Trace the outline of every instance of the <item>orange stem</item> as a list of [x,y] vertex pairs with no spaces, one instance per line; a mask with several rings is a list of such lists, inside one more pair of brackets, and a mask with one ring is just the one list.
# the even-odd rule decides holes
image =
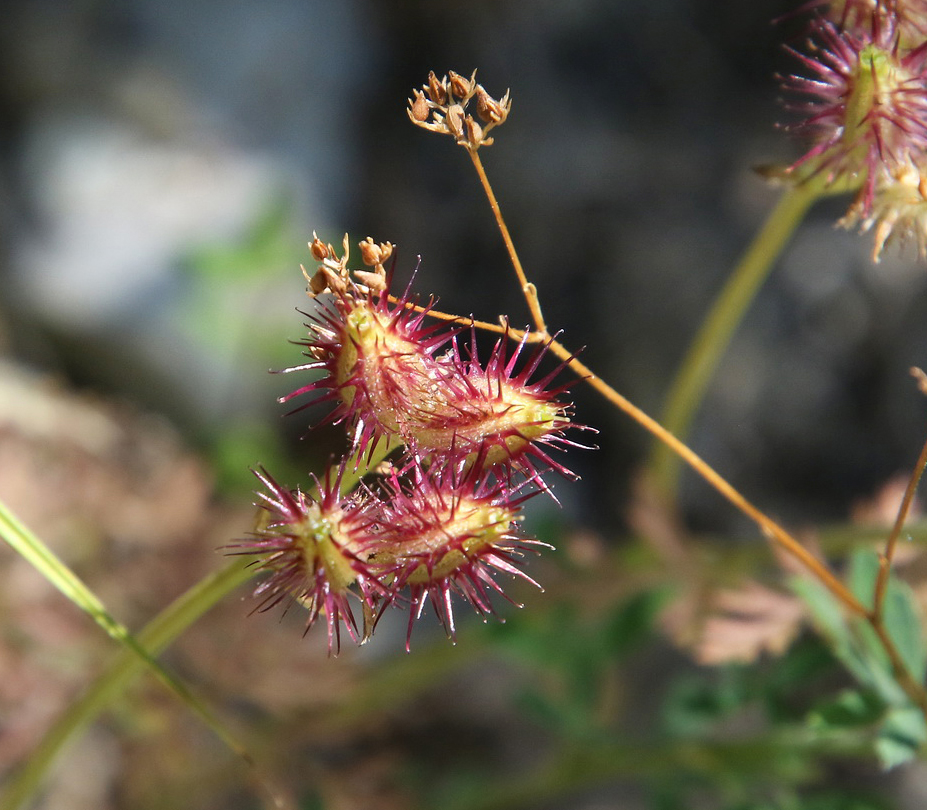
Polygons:
[[[869,618],[869,612],[830,570],[785,529],[756,507],[687,445],[668,431],[663,426],[632,403],[594,373],[557,340],[551,340],[547,334],[508,329],[504,325],[470,320],[476,326],[493,332],[510,334],[516,341],[526,337],[529,343],[548,341],[551,352],[566,363],[573,371],[614,405],[675,452],[731,503],[754,521],[765,535],[797,559],[817,577],[849,610],[863,617]],[[444,320],[469,320],[429,309],[428,314]],[[422,307],[406,304],[417,311],[425,311]]]
[[765,535],[797,559],[819,579],[849,610],[861,616],[867,616],[866,609],[832,572],[785,529],[756,507],[690,448],[596,375],[557,341],[552,341],[549,348],[555,355],[566,362],[572,370],[614,405],[634,420],[683,459],[725,498],[757,524]]
[[[467,148],[489,202],[536,327],[532,332],[509,330],[505,322],[500,326],[486,322],[471,321],[476,327],[499,333],[508,333],[517,339],[548,343],[550,350],[611,403],[639,424],[695,470],[717,491],[738,509],[756,523],[765,536],[799,561],[850,611],[870,624],[888,655],[897,681],[906,693],[927,718],[927,690],[911,676],[882,620],[882,606],[892,559],[900,532],[910,507],[917,484],[927,462],[927,443],[922,451],[885,550],[881,556],[873,607],[871,611],[831,572],[827,565],[812,554],[791,534],[750,502],[685,443],[602,380],[548,333],[541,311],[536,287],[527,279],[495,196],[476,150]],[[433,316],[449,320],[462,320],[453,316],[432,312]]]
[[917,487],[927,464],[927,442],[925,442],[908,483],[906,490],[892,529],[887,539],[885,549],[879,558],[879,569],[874,591],[872,618],[879,622],[882,616],[885,596],[893,558],[897,546],[897,542],[911,507]]
[[487,177],[477,150],[468,148],[467,152],[470,156],[488,200],[528,306],[534,323],[536,331],[547,337],[547,328],[541,310],[537,290],[534,284],[528,281],[506,224],[502,215],[500,207]]
[[[535,331],[527,332],[529,342],[549,342],[550,351],[566,363],[571,369],[614,405],[662,442],[685,461],[725,498],[757,524],[766,536],[796,558],[807,568],[852,612],[866,618],[870,613],[830,570],[787,531],[751,503],[698,455],[661,425],[602,380],[556,340],[551,339],[542,316],[535,286],[528,281],[496,198],[476,149],[467,150],[489,202],[536,327]],[[516,339],[523,339],[527,333],[484,322],[470,320],[479,328],[498,333],[508,332]],[[454,316],[428,311],[435,317],[447,320],[465,320]]]

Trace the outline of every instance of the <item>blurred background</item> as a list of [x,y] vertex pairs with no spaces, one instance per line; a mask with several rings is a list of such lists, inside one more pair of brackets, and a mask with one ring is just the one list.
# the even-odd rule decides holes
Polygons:
[[[263,3],[23,0],[3,11],[0,52],[0,497],[87,578],[120,618],[137,627],[221,561],[214,550],[250,527],[250,467],[263,462],[294,487],[344,445],[338,430],[305,433],[315,413],[283,418],[277,399],[293,382],[266,372],[298,363],[306,296],[299,267],[314,229],[326,241],[371,237],[398,245],[398,276],[405,282],[422,256],[414,287],[447,311],[526,324],[529,318],[473,170],[461,149],[409,125],[404,101],[431,71],[473,71],[495,97],[512,88],[513,114],[482,156],[529,276],[536,282],[549,326],[597,372],[649,413],[658,413],[674,370],[716,292],[778,197],[753,168],[795,160],[801,148],[775,126],[784,121],[776,76],[795,67],[780,45],[801,30],[790,2],[556,0],[269,0]],[[792,526],[841,520],[916,459],[925,410],[907,368],[927,363],[927,272],[910,251],[870,262],[871,239],[833,229],[847,202],[836,199],[814,208],[756,302],[714,381],[694,431],[693,446],[750,497]],[[185,636],[170,662],[258,735],[255,746],[307,807],[406,807],[483,783],[475,774],[521,772],[549,753],[567,721],[536,743],[546,707],[519,691],[532,665],[485,653],[511,627],[472,627],[456,649],[424,627],[421,657],[397,658],[404,631],[401,615],[366,649],[329,661],[319,631],[300,639],[300,617],[256,616],[236,597]],[[555,483],[562,510],[538,503],[529,527],[562,548],[547,572],[553,595],[517,594],[534,608],[542,599],[566,611],[512,635],[530,660],[545,660],[571,636],[565,680],[607,714],[638,690],[695,667],[686,655],[659,644],[603,685],[599,656],[618,655],[584,619],[578,636],[569,590],[623,542],[635,472],[650,444],[646,435],[579,385],[572,390],[578,420],[599,429],[597,452],[570,454],[583,481]],[[69,754],[43,807],[253,807],[257,801],[235,762],[155,686],[142,686]],[[9,551],[0,550],[3,610],[0,769],[16,764],[106,658],[108,642]],[[756,532],[698,481],[686,478],[681,509],[688,529],[755,544]],[[634,777],[590,793],[588,786],[489,806],[644,807],[654,794]],[[653,605],[619,600],[624,584],[610,581],[594,592],[626,611],[599,616],[610,627],[653,613]],[[639,722],[659,710],[656,696],[633,703]],[[570,669],[581,657],[595,688]]]

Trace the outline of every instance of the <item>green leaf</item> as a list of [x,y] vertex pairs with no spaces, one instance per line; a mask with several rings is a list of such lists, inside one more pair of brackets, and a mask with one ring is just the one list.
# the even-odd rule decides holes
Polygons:
[[909,699],[897,682],[890,660],[877,634],[867,622],[856,617],[848,621],[858,647],[859,655],[868,673],[866,680],[861,682],[877,691],[886,703],[896,705],[909,705]]
[[888,769],[904,763],[916,757],[927,740],[927,726],[922,712],[914,707],[893,708],[887,715],[876,743],[876,752],[883,767]]
[[849,689],[843,691],[835,698],[819,705],[809,716],[809,722],[812,727],[822,730],[828,730],[836,728],[850,728],[874,724],[882,719],[885,713],[886,705],[874,693]]
[[[887,630],[912,677],[917,681],[923,681],[927,672],[927,649],[922,618],[917,608],[915,598],[909,587],[892,574],[888,580],[883,606],[883,619]],[[860,549],[853,554],[850,562],[849,585],[854,594],[868,607],[872,605],[879,568],[879,557],[873,550]],[[862,631],[862,639],[871,658],[881,661],[883,670],[891,674],[891,665],[877,636],[869,627]]]
[[[797,577],[792,583],[792,588],[808,605],[817,629],[827,641],[832,651],[861,685],[875,691],[888,703],[896,705],[908,705],[909,700],[895,679],[890,661],[876,634],[866,621],[855,617],[848,617],[839,601],[819,581]],[[849,584],[854,593],[865,602],[865,594],[869,594],[870,603],[879,561],[871,551],[864,551],[853,556],[850,569]]]
[[927,648],[923,623],[913,592],[907,584],[892,576],[889,581],[885,597],[883,618],[889,634],[895,643],[906,666],[914,679],[919,682],[923,682],[927,673]]
[[872,549],[857,549],[850,555],[848,578],[848,586],[853,593],[867,609],[871,609],[873,602],[873,596],[879,569],[879,560],[877,554]]
[[623,603],[619,605],[605,623],[602,634],[602,641],[612,658],[619,659],[625,657],[643,644],[651,634],[653,629],[653,620],[670,595],[669,589],[644,591],[631,597]]
[[791,587],[805,602],[811,612],[813,621],[818,631],[828,643],[833,653],[862,684],[874,687],[871,668],[861,653],[859,643],[848,623],[842,606],[829,590],[816,580],[802,577],[792,579]]

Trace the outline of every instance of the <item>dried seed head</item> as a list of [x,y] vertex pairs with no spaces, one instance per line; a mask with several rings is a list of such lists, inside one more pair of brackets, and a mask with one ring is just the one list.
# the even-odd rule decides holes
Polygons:
[[[309,280],[309,289],[312,295],[319,295],[327,289],[328,285],[328,279],[326,273],[320,268]],[[303,270],[304,274],[307,275],[305,269],[304,267]]]
[[448,80],[450,88],[454,96],[458,99],[463,100],[468,98],[471,92],[472,86],[470,81],[453,71],[448,71]]
[[483,132],[480,126],[469,114],[464,121],[466,133],[466,140],[471,149],[477,149],[483,142]]
[[343,253],[340,259],[335,249],[331,244],[324,244],[314,233],[314,239],[309,245],[312,256],[321,262],[316,272],[311,277],[303,266],[302,271],[308,282],[308,294],[313,297],[327,290],[336,293],[344,293],[350,284],[350,272],[347,266],[349,255],[349,243],[346,234],[343,243]]
[[426,90],[431,101],[437,105],[444,106],[448,100],[448,96],[446,83],[446,79],[439,81],[434,71],[429,72]]
[[355,270],[354,275],[360,283],[367,287],[370,291],[378,294],[384,292],[387,288],[387,280],[384,273],[373,271],[369,271]]
[[445,123],[449,132],[458,140],[463,133],[463,129],[464,111],[462,105],[455,104],[448,107],[445,119]]
[[484,123],[493,124],[500,124],[504,121],[508,113],[508,109],[490,96],[481,85],[477,85],[475,97],[477,108],[477,114]]
[[[508,92],[499,102],[492,98],[481,85],[475,84],[476,70],[468,79],[453,71],[449,71],[448,76],[439,81],[432,70],[424,87],[424,93],[414,90],[407,110],[410,120],[418,126],[433,132],[452,136],[458,144],[472,151],[492,144],[493,138],[488,136],[489,130],[504,122],[511,108],[511,103]],[[485,123],[481,126],[467,110],[469,102],[476,98],[476,115]]]
[[313,239],[309,244],[310,251],[314,259],[321,262],[331,257],[328,247],[319,238],[315,232],[313,232]]
[[410,114],[413,120],[420,123],[426,121],[430,112],[428,103],[423,93],[417,90],[413,90],[413,97],[410,101]]
[[363,263],[372,267],[382,266],[390,257],[393,251],[393,245],[389,242],[376,244],[372,238],[368,236],[365,240],[359,243],[360,252]]

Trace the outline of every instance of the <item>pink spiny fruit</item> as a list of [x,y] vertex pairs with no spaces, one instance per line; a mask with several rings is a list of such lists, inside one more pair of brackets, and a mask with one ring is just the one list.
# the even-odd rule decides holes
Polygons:
[[299,490],[291,491],[283,487],[263,469],[254,471],[267,490],[257,493],[263,510],[259,524],[252,537],[227,546],[231,554],[257,556],[253,564],[258,570],[270,574],[255,589],[254,596],[262,600],[255,610],[264,612],[287,600],[296,601],[308,610],[306,632],[323,614],[327,625],[329,654],[337,654],[340,648],[340,629],[342,622],[356,644],[361,640],[348,597],[360,599],[371,612],[376,606],[377,586],[359,550],[370,544],[364,531],[363,496],[341,497],[340,486],[345,467],[343,461],[333,478],[330,469],[322,482],[315,480],[318,496],[312,497]]
[[872,31],[874,26],[893,26],[897,29],[900,43],[903,48],[917,47],[927,36],[927,0],[812,0],[801,7],[799,11],[814,9],[846,31]]
[[408,652],[414,622],[420,617],[429,600],[451,639],[456,633],[451,593],[457,593],[484,616],[495,613],[490,596],[494,592],[508,598],[494,577],[501,572],[541,587],[519,568],[525,553],[549,545],[522,536],[517,527],[521,503],[536,492],[522,493],[504,483],[492,483],[476,474],[477,468],[425,468],[416,461],[407,471],[412,478],[404,485],[395,471],[385,483],[377,502],[369,501],[366,507],[371,522],[368,566],[377,574],[386,603],[410,603],[406,648]]
[[813,136],[813,146],[791,167],[790,171],[809,170],[814,174],[823,173],[829,183],[841,181],[862,187],[856,203],[862,218],[870,215],[876,183],[885,170],[891,172],[927,149],[927,44],[921,39],[917,47],[907,47],[900,42],[897,16],[887,14],[872,14],[870,27],[858,26],[845,30],[824,18],[813,21],[810,45],[815,55],[804,55],[789,49],[812,74],[812,78],[793,76],[786,80],[785,88],[806,97],[807,101],[791,108],[805,117],[792,129]]
[[564,364],[534,382],[530,381],[548,351],[548,345],[543,345],[518,369],[526,344],[526,335],[508,355],[509,336],[504,334],[496,343],[484,367],[480,363],[477,352],[475,330],[471,330],[471,340],[465,356],[454,337],[452,351],[446,355],[460,372],[445,392],[446,407],[434,411],[413,424],[408,440],[413,451],[435,463],[453,467],[462,461],[484,470],[519,471],[546,489],[540,478],[540,468],[552,468],[568,478],[577,476],[550,456],[544,448],[560,446],[584,447],[563,437],[567,428],[590,429],[570,421],[571,406],[556,399],[569,385],[548,388]]
[[333,302],[323,306],[307,325],[310,331],[310,337],[302,343],[311,362],[285,369],[285,373],[319,370],[325,375],[281,398],[282,403],[307,393],[317,395],[297,410],[319,402],[334,401],[337,405],[328,418],[335,423],[351,423],[355,446],[363,451],[385,437],[405,437],[409,430],[408,424],[430,410],[443,407],[444,390],[458,370],[434,356],[449,340],[452,333],[441,324],[425,324],[427,308],[420,312],[412,308],[408,291],[392,305],[387,291],[376,293],[350,282],[345,290],[335,293]]
[[[580,446],[563,438],[564,431],[573,425],[569,416],[570,406],[555,399],[565,386],[545,391],[560,368],[536,382],[529,382],[548,350],[542,345],[520,370],[516,369],[526,344],[523,339],[509,357],[507,334],[497,342],[484,369],[477,360],[475,335],[465,358],[455,340],[456,332],[439,324],[425,324],[429,307],[414,309],[407,290],[401,298],[390,301],[388,279],[379,293],[340,277],[333,299],[309,323],[310,337],[302,343],[311,361],[284,371],[322,371],[324,375],[282,398],[283,403],[304,394],[316,395],[300,408],[319,402],[333,401],[337,404],[328,419],[351,424],[354,447],[363,452],[385,438],[395,438],[407,445],[408,451],[434,464],[453,465],[465,458],[471,463],[480,455],[486,468],[498,466],[500,472],[518,470],[543,486],[538,467],[550,467],[571,478],[572,473],[548,455],[545,446]],[[450,340],[453,346],[440,352]]]

